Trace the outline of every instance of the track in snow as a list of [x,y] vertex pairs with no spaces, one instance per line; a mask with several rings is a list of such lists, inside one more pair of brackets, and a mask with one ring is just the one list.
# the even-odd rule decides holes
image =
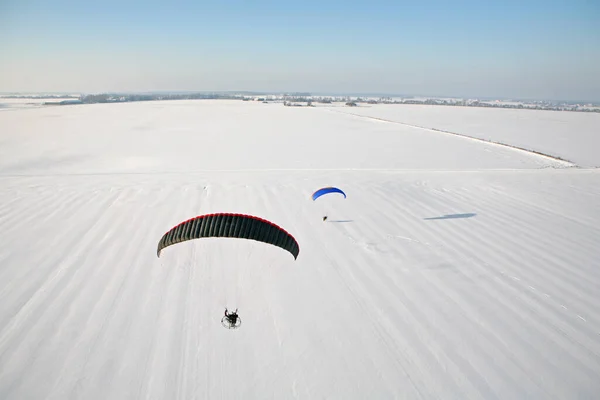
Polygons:
[[572,167],[576,165],[573,162],[554,155],[547,154],[537,151],[520,147],[513,145],[492,140],[479,138],[463,134],[435,128],[430,128],[381,118],[368,116],[347,112],[341,112],[345,114],[367,119],[405,126],[424,130],[432,132],[439,132],[481,142],[494,144],[500,146],[505,147],[532,154],[534,154],[554,160],[562,162],[565,167]]

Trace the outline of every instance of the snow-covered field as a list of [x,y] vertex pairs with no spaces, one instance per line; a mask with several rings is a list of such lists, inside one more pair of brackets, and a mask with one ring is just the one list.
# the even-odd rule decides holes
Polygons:
[[44,106],[44,103],[59,103],[63,101],[72,101],[76,99],[72,98],[38,98],[16,97],[4,97],[0,96],[0,111],[4,111],[17,109],[32,108],[38,108]]
[[421,105],[363,105],[358,107],[338,109],[334,111],[342,111],[367,118],[375,118],[407,126],[414,126],[429,129],[435,129],[515,146],[526,149],[540,152],[570,161],[582,166],[593,167],[600,167],[600,114],[596,113],[564,112],[532,110],[497,109],[470,107],[460,107]]
[[[593,399],[600,390],[600,170],[580,168],[539,155],[453,135],[351,115],[364,109],[293,108],[275,104],[215,101],[182,101],[38,108],[0,113],[0,326],[0,399],[197,399],[229,398],[252,399],[389,399]],[[267,218],[293,234],[301,246],[298,260],[276,247],[243,240],[207,239],[173,245],[156,258],[156,245],[164,232],[185,219],[210,212],[240,212]],[[525,128],[503,110],[493,110],[498,131],[509,137],[515,129],[525,138],[535,112],[522,110]],[[243,323],[239,330],[225,330],[219,322],[225,306],[239,308]],[[342,188],[349,198],[332,195],[311,201],[311,192],[328,184]],[[573,144],[571,161],[587,157],[594,143],[579,142],[580,155]],[[456,108],[447,106],[444,119],[434,111],[427,120],[438,129]],[[572,113],[573,127],[587,126],[589,115]],[[556,143],[533,134],[528,140],[542,148]],[[470,124],[452,126],[455,133],[470,134]],[[563,128],[554,128],[548,137],[559,137]]]

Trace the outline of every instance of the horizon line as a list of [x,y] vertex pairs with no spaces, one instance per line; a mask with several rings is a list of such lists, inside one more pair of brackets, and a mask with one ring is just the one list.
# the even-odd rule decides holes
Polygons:
[[82,96],[89,95],[108,95],[112,94],[116,95],[157,94],[217,94],[263,95],[281,95],[314,96],[355,97],[371,96],[384,97],[415,98],[444,99],[476,99],[487,100],[516,101],[539,101],[569,103],[589,103],[596,104],[600,103],[600,99],[596,100],[587,99],[569,100],[560,99],[538,98],[479,96],[439,95],[411,94],[388,93],[378,92],[323,92],[301,91],[290,91],[232,90],[155,90],[133,91],[118,91],[115,90],[111,91],[16,91],[6,92],[0,91],[0,96],[18,96],[65,95],[71,96],[76,95]]

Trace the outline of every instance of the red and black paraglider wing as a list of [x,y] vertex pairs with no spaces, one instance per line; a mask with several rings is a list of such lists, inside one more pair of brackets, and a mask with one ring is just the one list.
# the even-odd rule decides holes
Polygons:
[[295,238],[282,228],[262,218],[243,214],[217,213],[198,216],[181,223],[165,233],[158,243],[157,256],[159,257],[162,250],[167,247],[188,240],[212,237],[239,238],[267,243],[281,248],[291,253],[295,260],[299,253],[299,246]]

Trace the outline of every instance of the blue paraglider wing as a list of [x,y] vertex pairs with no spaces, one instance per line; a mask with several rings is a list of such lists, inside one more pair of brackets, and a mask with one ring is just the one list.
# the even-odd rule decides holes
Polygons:
[[312,197],[313,201],[320,197],[321,196],[330,193],[339,193],[343,195],[345,199],[346,198],[346,194],[341,190],[337,188],[333,187],[326,187],[320,189],[313,193]]

